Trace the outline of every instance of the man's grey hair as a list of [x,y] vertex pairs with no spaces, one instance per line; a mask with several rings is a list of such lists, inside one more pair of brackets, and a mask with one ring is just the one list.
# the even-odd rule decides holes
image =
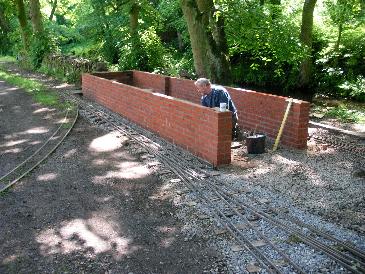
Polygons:
[[196,80],[195,83],[196,86],[206,86],[211,84],[210,80],[206,78],[200,78]]

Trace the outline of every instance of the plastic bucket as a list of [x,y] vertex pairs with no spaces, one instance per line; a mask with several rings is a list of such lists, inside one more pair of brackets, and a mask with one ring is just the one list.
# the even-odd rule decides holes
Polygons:
[[265,152],[265,144],[266,136],[262,134],[257,134],[255,135],[254,135],[246,137],[246,141],[247,151],[249,154],[260,154]]

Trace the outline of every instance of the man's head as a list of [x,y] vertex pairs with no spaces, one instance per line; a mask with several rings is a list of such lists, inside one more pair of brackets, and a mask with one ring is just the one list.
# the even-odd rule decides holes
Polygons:
[[209,80],[209,79],[204,78],[200,78],[196,80],[194,84],[195,84],[197,90],[202,96],[205,95],[209,94],[211,91],[211,84]]

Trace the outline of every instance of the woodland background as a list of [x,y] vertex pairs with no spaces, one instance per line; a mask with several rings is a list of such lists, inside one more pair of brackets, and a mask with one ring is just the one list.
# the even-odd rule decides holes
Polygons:
[[292,95],[310,100],[315,96],[319,97],[342,98],[365,102],[365,0],[140,0],[0,0],[0,55],[15,56],[23,67],[63,77],[70,81],[78,81],[81,72],[95,69],[99,66],[113,71],[134,69],[194,79],[203,76],[217,83],[253,89],[283,95]]

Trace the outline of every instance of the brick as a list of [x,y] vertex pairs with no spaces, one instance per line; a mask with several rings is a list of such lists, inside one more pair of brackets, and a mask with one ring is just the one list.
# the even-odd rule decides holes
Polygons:
[[[122,72],[82,74],[82,86],[85,97],[101,102],[111,109],[140,124],[170,140],[192,151],[214,164],[230,162],[230,149],[228,145],[222,145],[230,135],[230,113],[222,113],[200,106],[200,95],[195,91],[194,81],[137,71]],[[276,137],[288,103],[286,97],[278,96],[242,89],[227,87],[238,109],[239,123],[242,128],[260,131],[272,138]],[[294,100],[283,134],[281,144],[304,149],[306,145],[310,103],[304,101]],[[158,93],[170,93],[171,97],[158,96],[155,92],[141,90],[145,88],[149,88]],[[227,153],[219,151],[222,147],[227,148]]]

